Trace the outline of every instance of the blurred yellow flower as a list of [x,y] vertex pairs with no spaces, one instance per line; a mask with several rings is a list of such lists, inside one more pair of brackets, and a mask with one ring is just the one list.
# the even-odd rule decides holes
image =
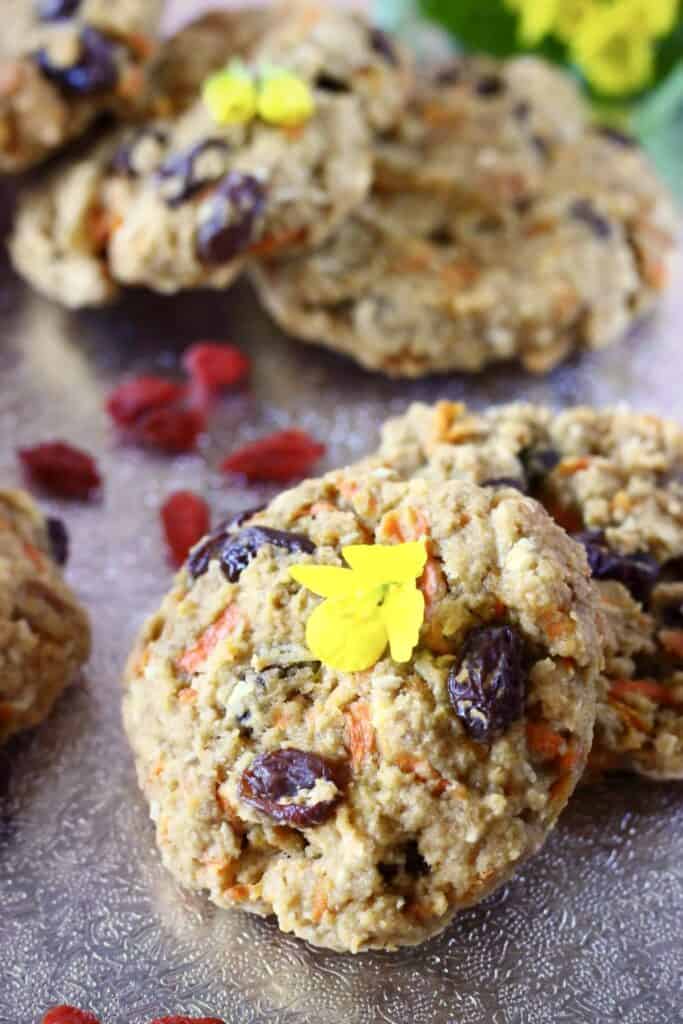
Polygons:
[[647,85],[654,73],[654,53],[652,41],[644,31],[636,9],[637,4],[616,2],[612,4],[596,5],[596,9],[580,23],[575,34],[569,41],[572,57],[582,70],[592,86],[602,93],[616,95],[638,91]]
[[350,568],[304,564],[292,566],[290,575],[309,590],[327,599],[315,609],[307,622],[306,641],[313,655],[328,667],[347,672],[363,671],[373,666],[383,655],[388,645],[394,661],[401,663],[409,660],[417,643],[424,616],[424,598],[416,583],[424,568],[427,557],[425,543],[421,541],[395,545],[354,545],[345,547],[341,553]]
[[285,126],[296,126],[309,119],[315,111],[315,103],[312,91],[306,81],[297,75],[286,70],[271,69],[264,74],[258,97],[258,112],[262,119],[269,123]]
[[246,124],[255,117],[257,110],[257,90],[253,79],[245,66],[240,61],[235,61],[226,68],[209,76],[203,85],[202,96],[212,118],[219,125]]
[[533,46],[540,42],[544,37],[552,32],[559,14],[562,4],[562,0],[505,0],[508,6],[518,11],[519,17],[519,33],[521,41],[526,45]]
[[674,26],[678,17],[678,0],[629,0],[629,4],[633,9],[639,23],[644,31],[655,37],[666,35]]

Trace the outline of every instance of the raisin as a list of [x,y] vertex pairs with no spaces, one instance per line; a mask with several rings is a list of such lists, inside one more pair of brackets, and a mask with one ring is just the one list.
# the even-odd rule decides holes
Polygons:
[[210,527],[210,510],[204,499],[190,491],[179,491],[172,494],[164,503],[160,512],[165,538],[175,566],[180,568],[190,552],[208,532]]
[[221,466],[222,471],[244,475],[248,481],[273,482],[286,482],[304,477],[316,462],[325,452],[325,447],[315,441],[306,433],[296,430],[284,430],[252,443],[246,445],[225,459]]
[[67,529],[62,520],[54,517],[48,517],[46,521],[46,525],[50,550],[53,560],[60,566],[66,565],[69,555],[69,537]]
[[561,456],[555,449],[547,448],[528,447],[522,450],[518,456],[525,472],[527,493],[536,494],[542,487],[546,477],[561,462]]
[[345,94],[351,92],[347,83],[325,72],[320,72],[315,79],[315,87],[320,90],[336,94]]
[[547,140],[542,136],[538,134],[531,134],[531,142],[539,155],[547,160],[550,156],[550,146]]
[[66,94],[89,95],[111,89],[116,85],[118,73],[112,45],[101,33],[91,27],[84,27],[80,35],[80,55],[77,63],[66,67],[53,64],[47,50],[43,48],[36,53],[35,58],[39,68],[44,75]]
[[139,176],[141,171],[136,168],[134,156],[136,148],[146,140],[151,140],[161,146],[165,145],[168,140],[167,133],[158,128],[146,127],[138,130],[124,143],[116,150],[109,163],[110,170],[116,174],[121,174],[133,179]]
[[522,100],[515,105],[512,112],[514,117],[519,121],[522,122],[527,120],[531,112],[531,106],[530,102],[526,100]]
[[607,125],[603,125],[596,128],[597,133],[606,139],[616,144],[625,148],[638,148],[639,144],[636,138],[631,135]]
[[38,0],[36,7],[37,16],[44,21],[52,21],[66,19],[76,14],[81,4],[81,0]]
[[398,66],[399,62],[394,45],[387,33],[376,27],[372,27],[369,32],[369,38],[371,47],[373,51],[383,57],[391,66]]
[[623,555],[610,548],[602,531],[586,531],[574,535],[575,539],[584,546],[593,578],[600,580],[614,580],[623,584],[639,602],[646,603],[654,586],[658,580],[660,569],[656,560],[647,553],[639,552],[629,555]]
[[185,386],[161,377],[149,376],[142,376],[125,381],[109,394],[106,405],[107,411],[115,423],[122,427],[131,427],[144,415],[153,410],[171,405],[181,399],[185,393]]
[[418,844],[414,839],[404,845],[405,869],[406,873],[412,877],[416,878],[421,877],[429,873],[430,869],[428,863],[421,853]]
[[597,239],[608,239],[612,233],[612,227],[608,220],[599,213],[591,201],[587,199],[579,199],[572,202],[569,208],[569,212],[571,217],[576,220],[585,223],[591,230]]
[[203,575],[208,569],[210,562],[216,558],[220,559],[222,570],[230,582],[237,582],[241,574],[255,556],[260,548],[267,544],[282,548],[290,552],[315,553],[315,545],[303,534],[292,533],[259,526],[248,528],[237,534],[233,532],[241,517],[249,517],[261,510],[251,510],[234,520],[223,524],[211,533],[200,547],[192,553],[188,562],[188,570],[195,579]]
[[255,177],[231,171],[223,180],[212,195],[210,215],[199,226],[197,238],[197,251],[202,262],[208,265],[220,265],[229,262],[248,249],[253,242],[258,221],[265,207],[266,193],[260,181]]
[[199,143],[182,153],[172,155],[156,170],[156,178],[159,183],[177,182],[176,191],[168,192],[164,188],[164,197],[168,206],[174,207],[191,198],[207,185],[216,181],[223,174],[213,175],[200,175],[196,168],[197,161],[204,153],[213,150],[226,156],[230,150],[229,144],[222,139],[210,138]]
[[[349,778],[348,767],[345,762],[335,762],[316,754],[291,748],[284,748],[257,757],[243,774],[240,781],[240,795],[243,800],[277,822],[296,827],[304,828],[321,824],[331,817],[348,784]],[[318,780],[332,781],[340,792],[332,799],[309,805],[281,802],[287,798],[293,798],[303,791],[312,789]]]
[[41,486],[48,492],[57,497],[86,500],[101,487],[101,478],[95,461],[89,454],[66,443],[57,441],[19,450],[18,455],[27,473],[33,482]]
[[394,882],[399,871],[399,866],[396,864],[386,862],[379,862],[377,866],[380,875],[386,885],[390,885]]
[[462,68],[460,63],[454,61],[439,68],[434,75],[434,80],[436,84],[446,86],[451,86],[455,85],[460,81],[462,73]]
[[475,91],[479,96],[487,98],[498,96],[502,94],[506,88],[505,82],[499,75],[493,74],[489,74],[479,78],[475,84]]
[[100,1024],[99,1020],[93,1014],[68,1005],[61,1005],[48,1010],[44,1016],[42,1024]]
[[188,409],[169,407],[163,407],[152,410],[141,417],[136,423],[131,433],[131,438],[142,446],[162,451],[169,454],[180,454],[195,450],[198,439],[205,427],[205,419],[202,413],[195,409]]
[[490,478],[483,482],[481,486],[495,488],[493,489],[504,488],[513,488],[525,494],[525,483],[514,477],[499,477],[497,478]]
[[244,383],[248,378],[251,367],[251,360],[237,348],[231,345],[203,342],[192,345],[183,355],[183,366],[192,379],[202,399],[208,399],[226,389],[234,388]]
[[523,663],[523,642],[518,632],[510,626],[478,627],[470,632],[464,643],[458,660],[449,673],[448,690],[451,704],[469,736],[479,742],[488,742],[504,732],[523,715],[526,692],[526,676]]
[[315,546],[305,535],[256,526],[244,530],[230,538],[221,549],[220,558],[222,571],[230,582],[236,582],[260,549],[267,544],[282,548],[291,553],[298,552],[312,554],[316,551]]
[[265,509],[266,505],[258,505],[260,506],[251,507],[236,514],[228,521],[227,526],[228,532],[234,532],[243,526],[245,522],[246,522]]

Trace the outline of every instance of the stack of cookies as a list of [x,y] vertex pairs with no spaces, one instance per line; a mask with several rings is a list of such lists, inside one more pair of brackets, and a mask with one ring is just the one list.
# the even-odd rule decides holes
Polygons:
[[443,929],[458,910],[484,899],[542,845],[580,780],[618,771],[665,781],[683,778],[683,430],[653,416],[579,408],[562,413],[519,403],[476,414],[461,404],[418,405],[385,426],[380,451],[362,462],[282,493],[263,511],[218,528],[194,550],[161,607],[143,631],[127,671],[123,716],[165,864],[189,888],[205,891],[217,905],[277,916],[279,926],[316,944],[351,952],[417,943]]
[[[580,781],[617,772],[663,780],[683,778],[683,431],[653,416],[580,408],[561,413],[521,403],[477,412],[443,401],[415,407],[385,426],[380,450],[360,462],[284,492],[265,508],[220,526],[194,548],[159,610],[144,627],[125,674],[124,721],[164,862],[184,886],[207,892],[216,905],[276,916],[282,929],[335,950],[391,949],[420,942],[506,881],[544,842]],[[546,372],[578,348],[603,346],[618,338],[661,294],[678,227],[670,200],[632,139],[593,122],[568,78],[537,60],[457,59],[446,66],[416,68],[398,43],[359,17],[304,3],[207,16],[160,45],[141,40],[159,12],[144,1],[43,0],[0,78],[0,166],[21,170],[51,155],[104,114],[111,120],[75,159],[56,167],[21,199],[11,247],[16,268],[39,290],[70,307],[102,305],[137,284],[168,294],[198,287],[226,288],[245,271],[276,321],[299,339],[327,345],[384,374],[409,377],[518,359],[530,371]],[[40,719],[72,669],[87,656],[87,624],[50,559],[48,526],[25,497],[0,493],[0,623],[15,670],[0,704],[0,735]],[[45,691],[32,692],[33,667],[44,664]],[[36,637],[12,627],[18,616],[36,625]]]
[[[299,1],[277,9],[210,14],[159,47],[140,43],[139,31],[155,17],[155,5],[136,0],[120,4],[43,0],[36,43],[4,69],[0,123],[2,167],[24,167],[74,136],[104,110],[117,114],[119,125],[23,198],[11,246],[15,266],[38,290],[71,307],[111,302],[125,285],[141,285],[165,293],[200,287],[225,288],[247,268],[266,308],[291,335],[345,352],[364,366],[398,377],[452,370],[477,371],[494,362],[517,359],[532,372],[546,372],[577,348],[603,346],[622,336],[635,319],[653,306],[665,283],[677,222],[667,195],[632,138],[594,123],[572,80],[538,60],[463,58],[439,67],[415,67],[398,43],[357,16]],[[49,102],[60,111],[46,119],[37,112]]]

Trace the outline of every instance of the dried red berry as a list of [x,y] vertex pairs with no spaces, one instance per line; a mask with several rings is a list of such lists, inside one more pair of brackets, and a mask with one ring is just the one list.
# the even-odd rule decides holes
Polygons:
[[204,499],[190,491],[178,491],[169,496],[161,508],[161,517],[165,536],[175,567],[181,567],[189,552],[210,530],[210,510]]
[[195,449],[198,438],[205,426],[205,418],[202,413],[195,409],[171,408],[158,408],[144,415],[132,429],[131,436],[136,442],[146,447],[157,449],[169,453],[185,453]]
[[183,384],[156,376],[142,376],[122,382],[109,396],[105,407],[116,424],[122,427],[132,426],[145,414],[155,409],[166,407],[182,399],[186,390]]
[[230,472],[243,475],[250,481],[268,481],[285,482],[304,477],[316,462],[325,452],[325,446],[318,443],[306,433],[298,430],[284,430],[252,443],[246,445],[233,453],[222,464],[221,469],[225,472]]
[[86,500],[101,486],[101,478],[95,461],[89,454],[66,443],[58,441],[50,442],[18,450],[18,456],[31,480],[56,497]]
[[42,1024],[100,1024],[99,1020],[91,1013],[66,1005],[60,1005],[47,1011],[44,1016]]
[[218,394],[223,390],[237,387],[245,382],[249,375],[251,367],[251,360],[237,348],[231,345],[202,342],[191,346],[184,354],[183,365],[203,398],[209,398]]
[[224,1020],[217,1018],[200,1018],[184,1016],[169,1016],[167,1017],[157,1018],[149,1023],[152,1024],[225,1024]]

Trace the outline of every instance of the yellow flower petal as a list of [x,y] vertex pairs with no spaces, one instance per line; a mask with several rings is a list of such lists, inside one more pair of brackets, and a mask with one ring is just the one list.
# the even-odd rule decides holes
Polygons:
[[678,15],[678,8],[679,0],[622,0],[631,10],[642,31],[654,37],[667,34],[675,25]]
[[403,584],[391,586],[381,609],[382,618],[388,634],[392,659],[398,663],[403,663],[409,661],[418,642],[421,627],[424,619],[425,603],[423,594],[414,586]]
[[377,605],[367,601],[359,601],[354,598],[334,598],[325,601],[314,610],[307,623],[306,634],[307,645],[314,656],[330,668],[346,672],[363,671],[373,666],[382,657],[388,642],[387,632]]
[[345,547],[342,552],[344,558],[350,567],[362,577],[368,588],[379,585],[391,583],[411,582],[421,575],[427,559],[425,541],[418,541],[395,545],[354,545]]
[[561,0],[522,0],[517,5],[520,13],[519,34],[521,40],[525,45],[534,46],[546,36],[552,32],[561,4]]
[[343,597],[357,592],[359,588],[359,577],[349,569],[332,566],[323,566],[307,564],[298,564],[290,567],[290,576],[316,595],[324,597]]
[[258,96],[258,113],[264,121],[272,124],[286,126],[296,126],[306,121],[313,115],[315,108],[314,96],[308,84],[300,77],[290,72],[276,70],[269,73],[262,83]]
[[203,85],[202,96],[212,118],[216,123],[224,125],[249,123],[257,114],[257,92],[254,82],[242,65],[234,64],[210,76]]
[[604,6],[586,19],[572,40],[571,49],[573,57],[593,86],[604,94],[621,95],[637,91],[647,85],[654,73],[654,53],[652,43],[641,29],[632,11],[625,4],[615,4],[611,6]]

